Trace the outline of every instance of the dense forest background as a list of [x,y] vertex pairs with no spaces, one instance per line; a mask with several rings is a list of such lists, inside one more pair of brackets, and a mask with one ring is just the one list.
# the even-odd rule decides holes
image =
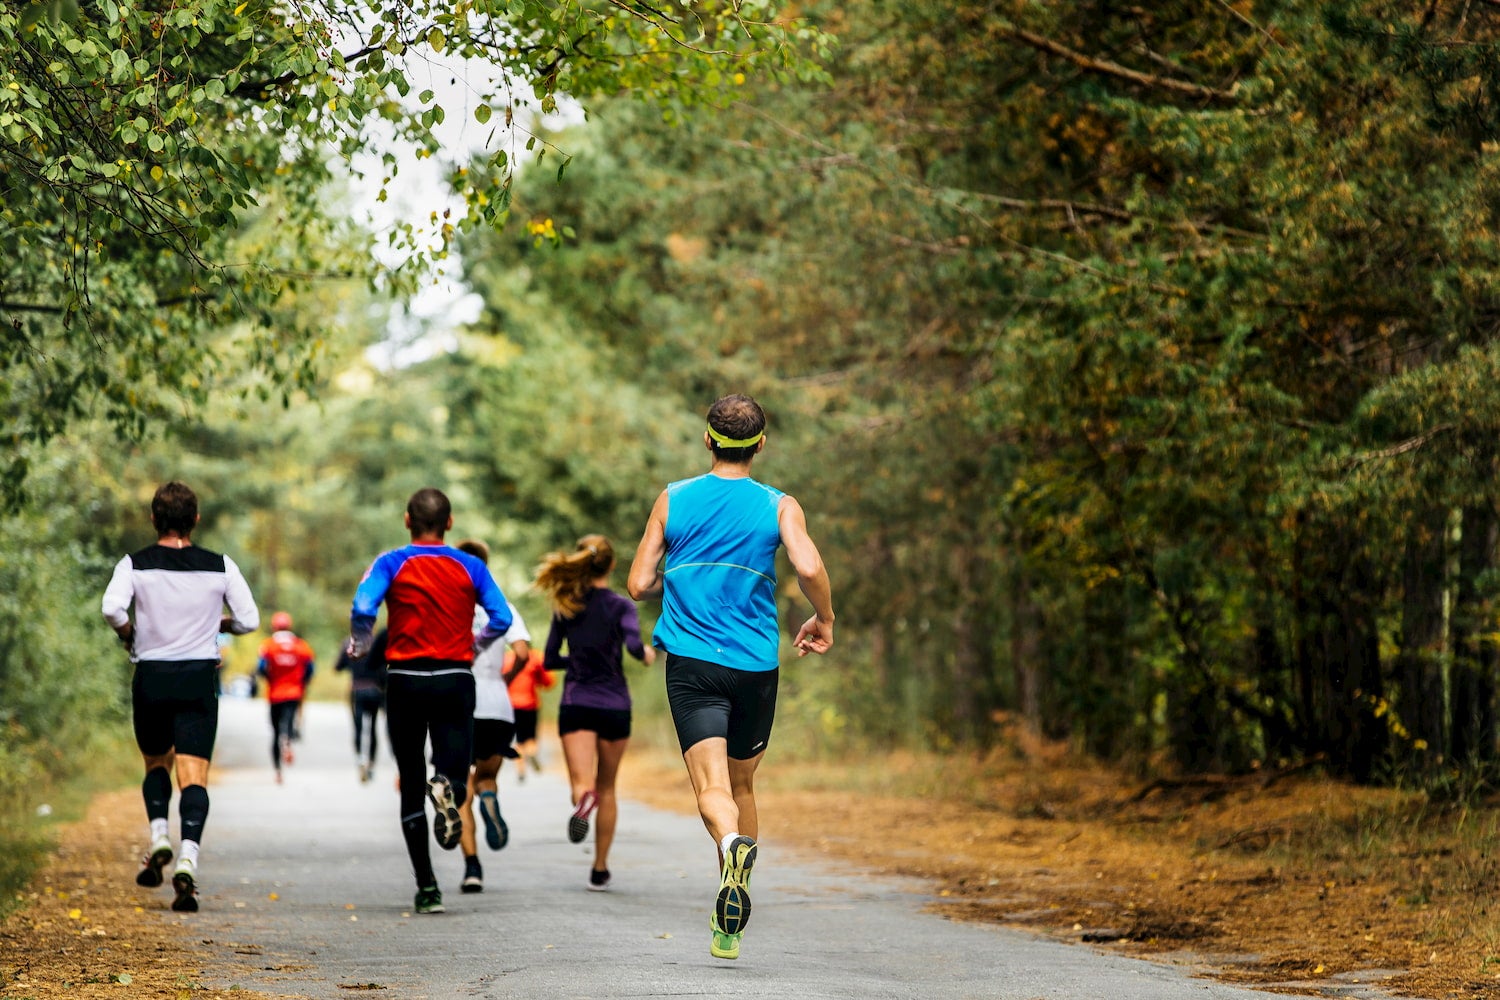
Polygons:
[[[26,213],[51,189],[15,164],[54,155],[0,114],[0,238],[12,251],[0,269],[8,513],[0,535],[0,773],[25,782],[78,767],[76,748],[124,722],[127,669],[96,609],[113,560],[151,539],[144,508],[157,482],[182,477],[204,498],[200,543],[235,555],[264,609],[286,607],[331,661],[358,577],[376,551],[400,543],[404,497],[430,483],[454,497],[457,535],[489,540],[497,577],[542,632],[547,613],[527,584],[542,554],[600,530],[628,557],[660,486],[707,469],[701,415],[725,391],[754,394],[771,416],[757,475],[800,498],[834,579],[839,644],[826,659],[788,661],[777,737],[785,752],[840,753],[868,744],[983,750],[1016,722],[1133,769],[1232,770],[1314,761],[1354,781],[1413,782],[1448,795],[1486,785],[1495,774],[1500,322],[1500,6],[1470,2],[948,3],[805,4],[798,33],[749,41],[759,60],[718,55],[713,31],[686,47],[711,94],[585,74],[557,84],[584,98],[588,118],[533,117],[524,157],[481,154],[447,171],[460,205],[421,264],[460,273],[484,305],[475,323],[422,327],[402,305],[433,272],[372,265],[371,244],[421,241],[360,228],[339,146],[259,141],[254,155],[281,160],[185,239],[221,243],[212,254],[153,248],[139,221],[61,256],[37,251],[50,233]],[[199,272],[181,301],[142,278],[161,262]],[[68,28],[6,7],[0,42]],[[273,181],[308,163],[307,186],[284,192]],[[390,365],[394,337],[429,354]],[[82,180],[88,211],[121,209]],[[249,279],[229,259],[276,259]],[[781,44],[805,54],[758,73]],[[801,597],[784,577],[788,622]]]

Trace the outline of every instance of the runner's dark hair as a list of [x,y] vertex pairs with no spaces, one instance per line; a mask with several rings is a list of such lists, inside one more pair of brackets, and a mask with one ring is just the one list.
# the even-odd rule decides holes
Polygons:
[[411,530],[419,534],[435,533],[440,536],[446,531],[451,514],[451,506],[449,500],[443,492],[435,488],[428,487],[419,490],[412,495],[406,507],[406,513],[410,516]]
[[179,481],[172,481],[162,485],[156,490],[151,503],[152,522],[159,535],[172,530],[182,536],[189,535],[198,521],[198,500],[193,490]]
[[[766,426],[766,416],[760,405],[751,397],[741,394],[730,394],[720,398],[709,408],[706,421],[713,430],[733,440],[744,440],[762,433]],[[742,464],[750,461],[757,452],[758,444],[740,448],[725,448],[710,438],[711,448],[716,459],[733,464]]]

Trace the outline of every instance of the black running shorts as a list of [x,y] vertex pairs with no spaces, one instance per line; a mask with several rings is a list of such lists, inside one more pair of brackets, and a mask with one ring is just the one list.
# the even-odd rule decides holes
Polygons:
[[219,663],[215,660],[175,661],[143,661],[136,664],[131,687],[133,724],[137,743],[143,755],[160,756],[174,749],[177,754],[211,759],[216,738],[218,715],[216,684]]
[[574,731],[592,731],[602,740],[611,741],[627,739],[631,733],[631,710],[617,710],[568,705],[564,705],[559,708],[558,729],[560,737]]
[[512,722],[497,719],[475,718],[473,725],[473,757],[476,762],[497,756],[503,756],[514,758],[518,755],[512,747],[515,727]]
[[515,742],[519,744],[535,740],[539,713],[537,709],[522,709],[518,708],[513,710],[515,715]]
[[726,739],[728,756],[739,761],[754,758],[766,749],[774,721],[779,671],[744,671],[667,652],[665,670],[667,695],[680,747],[683,752],[705,739],[719,737]]

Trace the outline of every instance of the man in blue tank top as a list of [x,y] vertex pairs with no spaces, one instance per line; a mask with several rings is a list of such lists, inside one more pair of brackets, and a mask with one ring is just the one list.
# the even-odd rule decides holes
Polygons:
[[747,884],[757,854],[758,817],[752,779],[767,747],[775,712],[779,657],[779,633],[775,599],[777,547],[784,546],[803,592],[816,612],[800,628],[794,641],[798,656],[825,652],[832,646],[834,616],[829,578],[820,555],[807,532],[804,512],[795,499],[749,477],[751,461],[765,446],[765,413],[753,399],[739,394],[722,397],[710,408],[704,442],[714,458],[709,474],[672,483],[657,497],[629,574],[628,589],[635,600],[661,596],[663,604],[652,643],[666,652],[666,684],[674,723],[701,816],[719,846],[721,882],[711,922],[713,957],[737,959],[742,933],[751,910]]

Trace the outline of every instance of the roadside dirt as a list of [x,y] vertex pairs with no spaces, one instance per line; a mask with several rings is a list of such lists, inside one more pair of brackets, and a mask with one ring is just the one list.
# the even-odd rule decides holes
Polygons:
[[[858,768],[767,763],[759,783],[763,838],[842,862],[929,881],[940,913],[954,919],[1000,922],[1093,947],[1211,967],[1219,978],[1307,996],[1356,981],[1379,984],[1393,994],[1441,1000],[1500,996],[1500,923],[1494,908],[1500,872],[1494,853],[1496,815],[1494,809],[1439,810],[1393,792],[1354,788],[1295,774],[1145,785],[1070,761],[1058,752],[1035,747],[987,759],[942,763],[894,755]],[[22,910],[0,924],[0,1000],[49,1000],[129,996],[178,1000],[258,996],[250,991],[209,989],[190,922],[165,912],[165,895],[137,889],[130,878],[139,831],[139,792],[129,790],[98,797],[85,820],[64,829],[58,854],[38,876]],[[676,762],[644,752],[627,758],[623,779],[627,796],[661,807],[691,812],[692,796]]]

